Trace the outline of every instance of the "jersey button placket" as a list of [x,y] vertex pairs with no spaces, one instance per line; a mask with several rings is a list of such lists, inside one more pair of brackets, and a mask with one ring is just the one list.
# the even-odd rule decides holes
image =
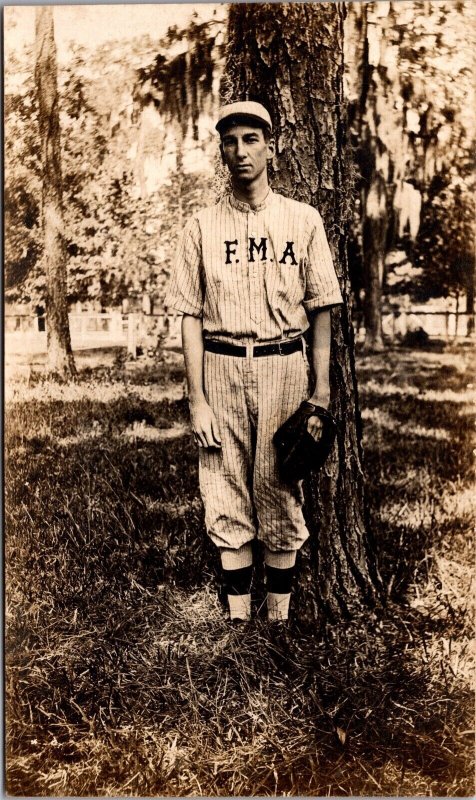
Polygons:
[[260,323],[259,302],[259,263],[255,249],[253,253],[254,260],[250,261],[250,238],[253,238],[256,243],[258,241],[256,220],[257,212],[250,211],[248,214],[248,262],[250,289],[251,313],[251,317],[254,322]]

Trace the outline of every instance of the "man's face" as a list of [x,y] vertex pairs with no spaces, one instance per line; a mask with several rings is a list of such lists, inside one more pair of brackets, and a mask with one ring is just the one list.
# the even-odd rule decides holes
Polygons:
[[240,183],[250,183],[256,180],[262,173],[266,171],[267,161],[272,158],[274,150],[272,142],[266,140],[262,129],[251,125],[242,124],[231,126],[223,133],[220,146],[223,160],[230,171],[233,181]]

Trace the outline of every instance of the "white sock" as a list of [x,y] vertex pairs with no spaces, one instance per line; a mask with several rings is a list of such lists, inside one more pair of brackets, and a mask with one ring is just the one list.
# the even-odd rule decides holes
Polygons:
[[265,563],[270,566],[280,569],[286,569],[294,566],[296,562],[297,550],[283,551],[272,551],[265,547],[264,556]]
[[267,601],[268,621],[287,620],[288,618],[289,609],[291,594],[280,594],[267,592]]
[[234,619],[249,620],[251,617],[251,594],[239,595],[233,595],[227,594],[230,613],[230,619]]
[[247,542],[238,549],[230,549],[226,548],[220,549],[221,560],[223,569],[234,570],[249,566],[252,564],[252,547],[251,542]]

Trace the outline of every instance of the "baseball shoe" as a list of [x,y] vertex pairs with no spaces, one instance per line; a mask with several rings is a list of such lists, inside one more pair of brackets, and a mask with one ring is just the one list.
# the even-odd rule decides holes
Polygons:
[[240,629],[244,630],[250,626],[251,620],[250,618],[245,619],[239,618],[232,618],[228,620],[232,629]]
[[289,620],[274,620],[268,622],[267,631],[269,640],[274,649],[284,653],[289,650],[289,648],[292,643],[292,638]]

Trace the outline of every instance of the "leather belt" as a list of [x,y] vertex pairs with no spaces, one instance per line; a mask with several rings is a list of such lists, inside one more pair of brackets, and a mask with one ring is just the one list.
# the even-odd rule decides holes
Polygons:
[[304,341],[302,337],[292,339],[269,344],[245,346],[232,344],[228,342],[222,342],[217,340],[205,339],[204,344],[204,350],[218,354],[242,357],[246,357],[248,354],[253,357],[262,357],[266,356],[279,355],[283,356],[291,354],[299,350],[304,351]]

